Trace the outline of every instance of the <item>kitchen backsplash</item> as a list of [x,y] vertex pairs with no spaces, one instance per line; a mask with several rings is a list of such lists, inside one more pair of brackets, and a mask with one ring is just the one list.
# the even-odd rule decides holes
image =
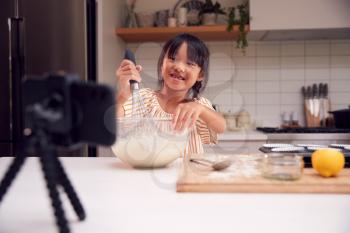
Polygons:
[[[300,123],[304,125],[304,119],[301,90],[302,86],[320,82],[329,84],[329,88],[332,110],[346,108],[350,103],[350,40],[323,40],[319,41],[289,41],[267,42],[250,42],[245,57],[235,46],[235,42],[207,42],[211,54],[210,59],[210,69],[208,86],[203,95],[219,106],[221,112],[238,112],[243,109],[248,110],[257,126],[268,126],[275,127],[281,125],[281,115],[284,111],[289,114],[293,111],[297,113]],[[156,43],[133,44],[126,45],[136,53],[137,63],[143,66],[142,78],[145,87],[157,88],[157,64],[162,44]]]

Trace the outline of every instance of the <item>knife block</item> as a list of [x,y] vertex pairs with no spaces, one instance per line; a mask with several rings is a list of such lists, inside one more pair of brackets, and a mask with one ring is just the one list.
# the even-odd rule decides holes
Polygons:
[[320,127],[321,125],[321,120],[320,113],[319,113],[316,115],[312,113],[308,106],[309,105],[305,103],[304,105],[304,109],[306,122],[306,126],[309,127]]
[[304,110],[305,114],[306,126],[309,127],[313,127],[313,121],[312,119],[313,117],[310,110],[307,105],[308,104],[304,104]]

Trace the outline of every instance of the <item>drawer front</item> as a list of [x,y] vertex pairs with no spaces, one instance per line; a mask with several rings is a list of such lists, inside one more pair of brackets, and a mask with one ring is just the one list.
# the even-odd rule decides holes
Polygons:
[[204,151],[208,153],[217,153],[228,154],[249,153],[260,153],[259,148],[266,142],[258,141],[221,141],[216,145],[204,145]]

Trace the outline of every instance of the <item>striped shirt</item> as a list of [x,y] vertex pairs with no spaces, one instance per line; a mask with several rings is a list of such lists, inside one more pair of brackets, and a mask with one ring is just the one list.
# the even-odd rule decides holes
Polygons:
[[[195,130],[190,131],[189,140],[185,151],[185,155],[194,154],[203,154],[203,147],[202,143],[207,144],[217,144],[217,133],[209,128],[205,122],[199,118],[198,118],[195,125],[196,125]],[[146,111],[149,112],[151,117],[158,118],[173,118],[173,114],[168,113],[163,110],[158,101],[155,91],[147,88],[139,89],[139,94],[142,98]],[[124,103],[123,107],[125,113],[125,117],[132,117],[132,96]],[[215,111],[212,106],[209,100],[203,97],[195,98],[194,101],[203,105],[210,109]]]

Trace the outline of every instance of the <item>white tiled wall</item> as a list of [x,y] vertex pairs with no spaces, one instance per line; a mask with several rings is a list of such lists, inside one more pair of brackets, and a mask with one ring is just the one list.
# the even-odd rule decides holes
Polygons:
[[[298,112],[300,123],[304,124],[301,89],[302,86],[320,82],[329,84],[329,90],[333,110],[347,107],[350,103],[350,40],[322,40],[320,41],[288,41],[266,42],[250,42],[245,57],[235,46],[235,42],[206,42],[211,53],[210,60],[210,69],[208,86],[204,93],[214,104],[218,104],[223,112],[237,112],[243,109],[248,110],[258,126],[277,126],[281,124],[281,112]],[[162,44],[154,43],[144,43],[142,44],[128,44],[128,47],[135,51],[137,62],[143,66],[143,82],[145,87],[157,88],[157,62],[161,49]]]

